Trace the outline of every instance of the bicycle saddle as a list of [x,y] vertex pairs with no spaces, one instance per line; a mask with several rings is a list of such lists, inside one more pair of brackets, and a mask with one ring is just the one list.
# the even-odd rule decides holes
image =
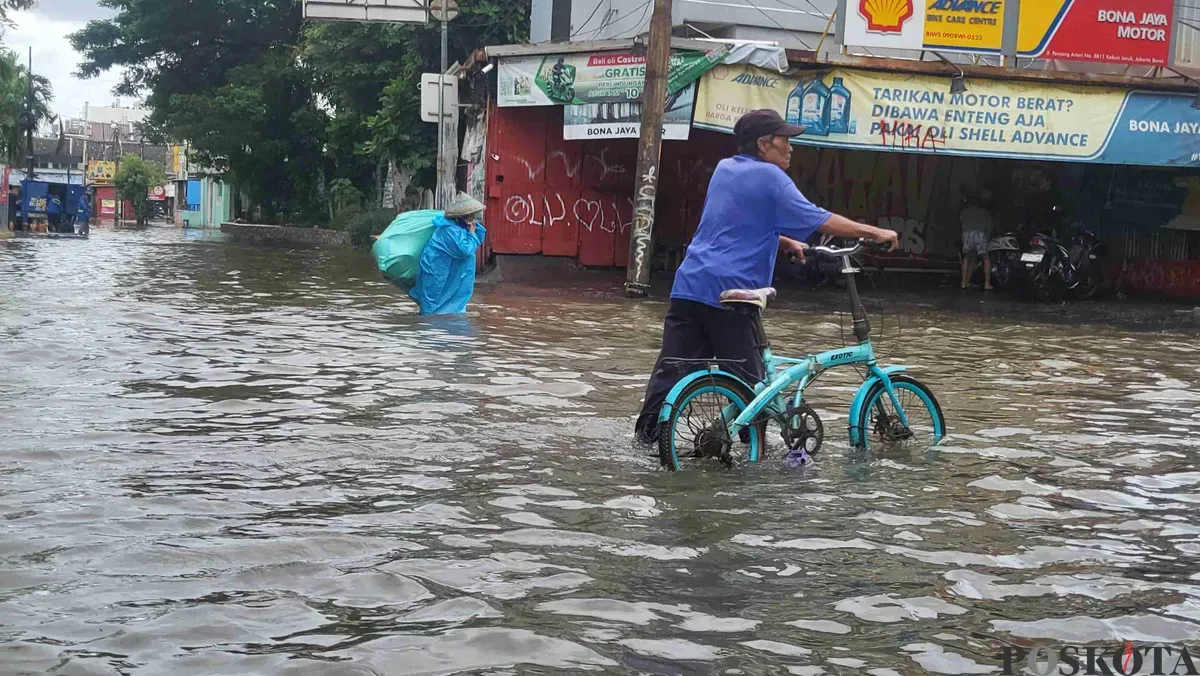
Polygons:
[[764,311],[777,296],[775,288],[768,287],[766,288],[749,290],[745,289],[735,289],[724,291],[719,298],[722,305],[752,305]]

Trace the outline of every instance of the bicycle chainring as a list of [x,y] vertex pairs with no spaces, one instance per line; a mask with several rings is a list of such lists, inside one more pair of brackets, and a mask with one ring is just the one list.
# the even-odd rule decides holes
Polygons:
[[790,451],[806,451],[810,456],[816,454],[821,448],[823,444],[824,434],[823,424],[817,412],[805,403],[803,406],[789,408],[785,414],[788,424],[783,427],[782,435],[786,445]]

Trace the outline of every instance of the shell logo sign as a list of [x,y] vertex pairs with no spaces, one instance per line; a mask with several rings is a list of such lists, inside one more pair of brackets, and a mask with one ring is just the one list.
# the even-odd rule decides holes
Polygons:
[[858,12],[867,21],[867,28],[868,32],[900,34],[903,30],[904,23],[915,15],[914,0],[859,0]]

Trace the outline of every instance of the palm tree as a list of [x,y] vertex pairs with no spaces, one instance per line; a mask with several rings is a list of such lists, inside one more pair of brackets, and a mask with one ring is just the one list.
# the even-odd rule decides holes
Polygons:
[[[22,63],[14,52],[0,47],[0,162],[23,165],[26,147],[24,130],[19,126],[19,115],[26,109],[29,90],[28,68]],[[33,119],[36,126],[52,121],[56,118],[50,109],[52,90],[50,82],[44,76],[33,75]]]

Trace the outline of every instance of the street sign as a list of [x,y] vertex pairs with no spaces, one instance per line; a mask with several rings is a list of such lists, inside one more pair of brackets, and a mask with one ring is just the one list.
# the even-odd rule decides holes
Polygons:
[[[442,21],[442,4],[443,0],[430,0],[429,9],[430,16],[434,21]],[[446,12],[447,12],[446,20],[449,21],[454,19],[458,14],[458,4],[457,0],[447,0]]]
[[305,18],[335,21],[346,21],[425,24],[429,22],[429,7],[424,0],[304,0],[303,9]]
[[[438,98],[437,94],[439,77],[438,73],[423,73],[421,81],[421,119],[426,122],[438,123]],[[458,117],[458,89],[459,77],[452,75],[442,75],[443,99],[443,114],[447,117]]]

